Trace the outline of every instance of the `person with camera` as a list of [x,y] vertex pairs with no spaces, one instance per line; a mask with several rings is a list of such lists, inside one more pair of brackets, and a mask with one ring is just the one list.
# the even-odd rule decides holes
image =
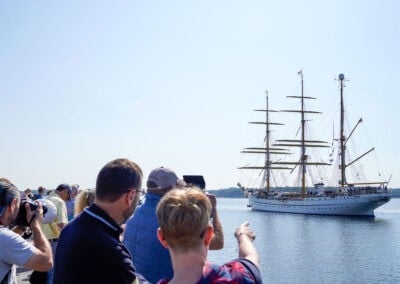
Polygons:
[[52,268],[53,264],[53,260],[50,245],[43,233],[40,225],[43,218],[43,209],[41,204],[37,202],[36,210],[32,211],[29,203],[24,203],[26,211],[26,222],[32,231],[32,243],[24,239],[19,235],[24,232],[24,227],[18,226],[8,229],[14,223],[18,216],[20,209],[20,191],[8,180],[2,177],[0,180],[0,283],[17,283],[16,272],[16,266],[20,266],[29,269],[40,271],[46,271]]
[[[159,226],[156,214],[156,209],[157,205],[163,196],[172,189],[186,187],[186,183],[177,176],[173,170],[165,167],[160,167],[153,170],[149,175],[147,182],[147,191],[144,204],[137,209],[133,217],[128,220],[124,237],[124,242],[127,248],[131,252],[133,262],[138,272],[152,283],[156,283],[160,279],[173,277],[173,272],[172,265],[169,251],[160,244],[157,238],[157,230]],[[216,197],[213,195],[207,195],[212,205],[212,215],[215,231],[215,235],[209,249],[217,250],[222,248],[224,244],[223,231],[216,209]]]

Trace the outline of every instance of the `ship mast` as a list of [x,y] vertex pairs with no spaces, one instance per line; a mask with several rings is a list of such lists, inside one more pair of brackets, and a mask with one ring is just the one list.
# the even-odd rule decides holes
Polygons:
[[[346,163],[346,144],[349,140],[356,129],[363,121],[362,118],[359,119],[355,126],[347,137],[345,136],[344,121],[345,110],[344,107],[344,100],[343,89],[345,86],[344,81],[346,81],[344,74],[339,74],[340,88],[340,139],[339,137],[340,145],[339,153],[340,157],[339,167],[341,178],[340,176],[339,184],[342,188],[348,185],[346,174],[346,168],[359,160],[374,150],[374,148],[372,148],[355,159],[347,164]],[[352,185],[359,184],[383,184],[386,182],[365,182],[361,183],[351,183]]]
[[268,91],[266,91],[266,110],[265,114],[266,118],[266,128],[265,147],[266,149],[265,160],[264,164],[266,169],[264,174],[266,174],[264,178],[266,182],[266,191],[268,192],[270,189],[270,172],[271,174],[270,164],[271,160],[270,159],[270,137],[269,118],[269,112]]
[[308,156],[305,150],[309,147],[329,147],[325,141],[307,140],[305,136],[305,125],[306,123],[305,114],[321,114],[321,112],[305,110],[305,99],[317,99],[313,97],[304,96],[304,83],[302,69],[298,73],[301,78],[301,96],[286,96],[289,98],[293,98],[300,99],[301,105],[301,110],[281,110],[284,112],[292,112],[301,114],[301,135],[300,140],[291,140],[287,139],[283,140],[277,140],[279,143],[274,144],[274,146],[296,147],[300,147],[300,158],[299,162],[277,162],[280,164],[300,166],[301,180],[301,194],[304,199],[306,191],[306,174],[308,165],[316,166],[325,165],[331,165],[323,162],[312,162],[308,161]]
[[346,138],[344,134],[344,107],[343,98],[344,78],[344,74],[339,74],[340,88],[340,140],[340,157],[341,155],[340,163],[339,167],[341,171],[341,176],[340,185],[343,189],[346,183],[346,177],[345,170],[346,172],[345,158],[346,144],[345,146],[346,140]]
[[264,147],[254,147],[246,148],[240,153],[253,154],[264,154],[264,166],[246,166],[238,168],[240,169],[250,169],[254,170],[258,169],[264,171],[263,180],[263,192],[269,193],[271,186],[271,170],[284,169],[289,170],[292,168],[281,166],[273,166],[278,163],[271,160],[271,154],[280,155],[286,155],[290,154],[287,149],[283,148],[271,147],[271,132],[270,125],[284,125],[281,123],[276,123],[270,121],[269,113],[279,111],[269,109],[269,100],[268,91],[266,91],[266,109],[259,109],[253,110],[259,112],[265,112],[265,121],[259,122],[249,122],[250,124],[254,124],[265,125],[265,142]]
[[305,142],[305,125],[304,94],[304,83],[302,70],[300,71],[301,81],[301,159],[302,187],[302,194],[304,197],[306,184],[305,185],[306,177],[306,159],[307,161]]

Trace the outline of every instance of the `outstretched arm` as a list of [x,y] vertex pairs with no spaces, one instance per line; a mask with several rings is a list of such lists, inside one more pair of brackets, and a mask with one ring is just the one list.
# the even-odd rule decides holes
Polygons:
[[258,254],[256,249],[253,243],[251,242],[255,239],[255,235],[254,232],[250,229],[249,224],[249,222],[245,222],[236,229],[234,235],[236,238],[238,242],[239,248],[239,257],[247,259],[251,261],[258,267],[260,267]]

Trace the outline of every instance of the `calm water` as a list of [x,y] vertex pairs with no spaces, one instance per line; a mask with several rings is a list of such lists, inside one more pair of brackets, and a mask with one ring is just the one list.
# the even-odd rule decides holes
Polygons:
[[327,216],[313,216],[278,213],[272,213],[252,211],[246,207],[247,199],[234,199],[218,198],[218,210],[225,233],[225,247],[222,251],[210,252],[209,260],[220,263],[236,258],[238,254],[236,241],[233,235],[235,228],[244,221],[250,221],[250,225],[257,236],[255,242],[260,257],[262,274],[264,283],[400,283],[400,199],[393,199],[388,203],[375,211],[376,217],[371,219]]

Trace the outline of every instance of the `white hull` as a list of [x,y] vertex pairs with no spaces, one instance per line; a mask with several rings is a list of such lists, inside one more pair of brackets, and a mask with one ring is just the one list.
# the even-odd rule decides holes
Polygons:
[[299,200],[290,200],[274,199],[258,198],[254,195],[249,196],[249,199],[252,210],[303,214],[330,215],[362,216],[374,216],[374,210],[385,203],[389,201],[391,197],[391,193],[375,193],[371,194],[355,195],[347,196],[325,197],[310,197]]

